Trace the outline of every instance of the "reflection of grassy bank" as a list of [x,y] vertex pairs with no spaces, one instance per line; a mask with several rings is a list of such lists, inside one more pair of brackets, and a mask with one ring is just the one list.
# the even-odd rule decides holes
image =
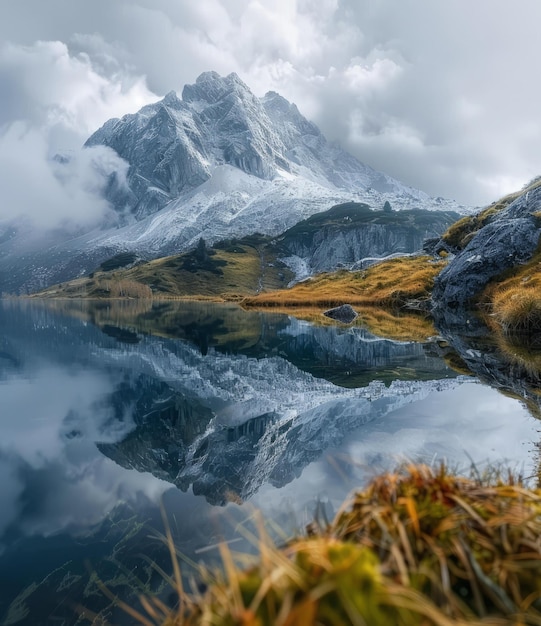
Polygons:
[[[139,333],[174,339],[186,339],[200,345],[219,347],[223,345],[231,348],[246,348],[255,344],[260,340],[262,332],[261,314],[255,311],[247,312],[234,303],[216,303],[211,301],[143,300],[81,300],[46,300],[46,306],[60,313],[67,313],[81,320],[91,322],[101,329],[112,326],[133,331]],[[278,315],[271,316],[277,325],[286,323],[287,317]]]
[[[221,334],[228,344],[235,341],[251,343],[257,339],[261,332],[260,314],[272,315],[276,322],[285,323],[286,316],[293,316],[319,326],[337,326],[337,321],[323,315],[324,308],[312,307],[274,307],[270,310],[264,306],[259,312],[255,306],[246,310],[233,303],[220,303],[218,310],[216,302],[201,300],[129,300],[125,299],[103,300],[81,299],[52,299],[43,301],[47,307],[61,313],[67,313],[76,318],[94,323],[98,326],[112,325],[158,336],[172,338],[183,338],[185,328],[202,329],[215,324],[216,316],[220,318],[221,324],[214,338],[219,346]],[[355,308],[359,315],[354,325],[365,327],[375,335],[398,341],[414,341],[423,342],[437,333],[430,318],[425,315],[409,311],[370,306]]]
[[[424,342],[437,334],[430,318],[425,315],[408,311],[373,306],[369,307],[355,307],[355,309],[359,316],[350,326],[363,326],[370,332],[377,336],[398,341],[409,341]],[[280,313],[293,316],[319,326],[334,326],[341,324],[334,319],[324,316],[325,307],[306,307],[274,307],[270,310],[274,313]],[[268,307],[249,307],[249,311],[256,310],[269,311]]]
[[541,624],[541,491],[527,489],[517,480],[496,475],[469,479],[452,475],[443,467],[436,470],[423,466],[411,466],[401,471],[377,477],[344,508],[330,524],[311,524],[307,536],[289,542],[283,549],[274,548],[264,536],[260,541],[260,555],[253,566],[236,566],[232,555],[223,547],[224,573],[203,576],[208,586],[206,592],[182,596],[181,611],[162,619],[154,608],[156,620],[165,626],[198,624],[262,626],[280,625],[424,625],[450,626],[454,624]]

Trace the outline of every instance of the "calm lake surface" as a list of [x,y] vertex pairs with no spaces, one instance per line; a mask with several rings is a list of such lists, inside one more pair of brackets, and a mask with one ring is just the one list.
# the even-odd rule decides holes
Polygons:
[[112,607],[101,586],[137,605],[137,594],[153,591],[170,600],[171,591],[159,568],[171,572],[169,555],[161,539],[166,518],[180,553],[187,560],[212,564],[220,560],[216,544],[225,538],[236,551],[252,550],[246,531],[254,531],[255,510],[276,524],[269,531],[279,539],[303,527],[315,516],[331,518],[347,494],[378,472],[406,459],[431,463],[443,460],[466,473],[473,462],[481,469],[488,463],[504,464],[529,477],[536,472],[540,424],[519,402],[449,368],[428,344],[402,343],[375,337],[360,327],[314,326],[284,315],[245,312],[235,306],[195,303],[120,303],[99,305],[0,301],[0,624],[85,624],[84,611],[101,612],[113,624],[129,623],[123,612]]

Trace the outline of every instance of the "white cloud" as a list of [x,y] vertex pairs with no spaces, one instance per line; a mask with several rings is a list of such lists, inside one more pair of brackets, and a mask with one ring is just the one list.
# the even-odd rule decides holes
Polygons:
[[[0,443],[0,467],[3,479],[1,488],[0,537],[12,520],[18,519],[18,526],[24,533],[46,535],[68,529],[77,529],[98,522],[123,499],[134,500],[143,495],[157,502],[169,485],[147,474],[126,471],[96,451],[95,442],[116,442],[122,440],[135,426],[128,414],[123,422],[116,420],[103,402],[104,398],[113,391],[113,382],[98,372],[68,371],[62,368],[35,364],[30,378],[9,381],[9,385],[0,386],[0,404],[2,408],[2,439]],[[29,511],[24,510],[24,500],[32,489],[33,505]],[[36,409],[36,397],[40,397],[40,410]]]
[[[111,117],[138,110],[141,106],[157,98],[147,88],[143,77],[135,77],[123,72],[111,55],[112,49],[105,49],[101,56],[102,65],[115,70],[109,78],[97,72],[87,54],[71,55],[65,43],[40,41],[30,46],[4,44],[0,49],[0,90],[7,95],[0,109],[0,187],[2,191],[1,220],[24,216],[39,228],[67,227],[72,229],[91,226],[99,222],[110,209],[102,194],[111,173],[116,172],[120,182],[125,175],[127,166],[113,151],[106,148],[80,149],[90,133]],[[69,162],[61,165],[52,158],[59,152],[69,154]],[[101,39],[94,37],[89,41],[99,48]]]
[[13,122],[0,135],[0,188],[2,192],[2,202],[0,206],[0,220],[23,217],[36,227],[42,229],[61,227],[74,230],[95,225],[103,219],[111,209],[101,193],[107,184],[109,175],[115,172],[120,183],[125,176],[128,165],[112,150],[103,146],[69,151],[69,162],[60,163],[51,158],[51,148],[47,131],[29,126],[22,122]]
[[[47,126],[63,125],[79,136],[85,137],[110,117],[118,116],[138,110],[141,106],[157,98],[147,88],[143,77],[134,77],[117,72],[111,77],[104,77],[95,70],[87,54],[82,53],[75,57],[70,54],[66,44],[56,41],[39,41],[31,46],[23,46],[7,43],[0,48],[0,85],[7,96],[7,102],[0,109],[0,124],[23,120]],[[92,41],[99,44],[99,38]]]

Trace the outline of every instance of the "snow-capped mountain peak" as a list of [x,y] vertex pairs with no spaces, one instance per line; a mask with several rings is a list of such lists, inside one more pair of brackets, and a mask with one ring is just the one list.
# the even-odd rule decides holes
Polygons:
[[137,219],[142,219],[154,213],[186,191],[195,188],[210,178],[213,168],[222,165],[230,165],[264,180],[271,180],[286,171],[329,188],[357,192],[372,188],[377,191],[404,194],[420,200],[428,200],[428,196],[366,166],[338,146],[328,142],[317,127],[302,116],[297,107],[275,92],[270,92],[258,99],[234,72],[223,78],[215,72],[204,72],[193,84],[184,86],[181,99],[173,92],[168,93],[163,100],[145,107],[138,113],[108,122],[89,138],[86,145],[106,145],[113,149],[130,164],[129,182],[132,193],[130,209]]

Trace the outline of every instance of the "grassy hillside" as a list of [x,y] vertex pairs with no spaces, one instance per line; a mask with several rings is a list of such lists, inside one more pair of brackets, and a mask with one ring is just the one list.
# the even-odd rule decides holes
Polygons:
[[211,248],[163,258],[137,265],[128,269],[118,268],[111,271],[98,270],[90,276],[46,289],[37,295],[44,297],[75,297],[98,298],[122,297],[147,298],[158,296],[165,297],[203,297],[232,299],[239,295],[256,294],[262,289],[282,289],[293,277],[291,271],[276,259],[276,255],[264,245],[265,238],[246,238],[241,242],[228,243],[221,248]]
[[300,222],[277,237],[273,238],[257,234],[219,242],[212,247],[200,246],[189,252],[138,264],[136,255],[130,252],[122,252],[107,260],[90,276],[54,286],[39,293],[39,297],[97,298],[204,297],[230,299],[285,287],[293,277],[292,273],[278,258],[292,255],[292,251],[300,241],[309,248],[314,239],[332,235],[337,232],[343,233],[373,224],[385,225],[398,228],[406,228],[418,238],[437,229],[439,233],[458,216],[452,212],[434,212],[419,209],[406,211],[372,210],[365,204],[351,202],[339,205]]

